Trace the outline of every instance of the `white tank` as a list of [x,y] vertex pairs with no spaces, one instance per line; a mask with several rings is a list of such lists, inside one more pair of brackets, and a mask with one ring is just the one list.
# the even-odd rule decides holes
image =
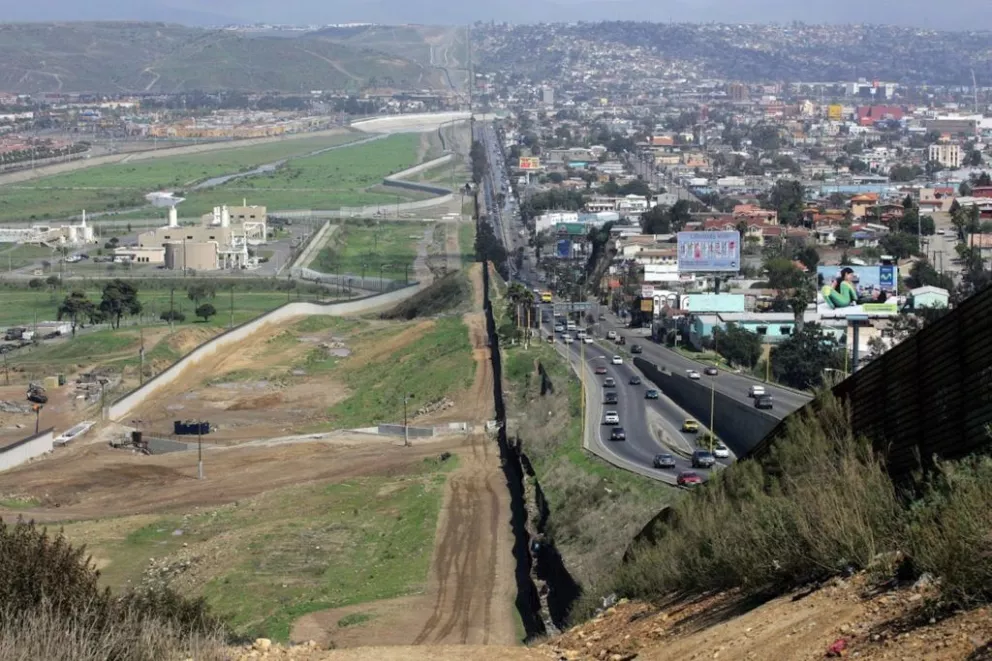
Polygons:
[[177,228],[179,227],[177,214],[177,210],[175,206],[170,206],[168,214],[168,227],[173,228]]
[[78,242],[79,238],[78,231],[79,233],[79,228],[73,225],[69,225],[67,229],[68,229],[68,242],[73,243]]
[[230,226],[230,218],[229,211],[228,207],[225,205],[221,207],[221,216],[220,221],[221,227],[226,228]]

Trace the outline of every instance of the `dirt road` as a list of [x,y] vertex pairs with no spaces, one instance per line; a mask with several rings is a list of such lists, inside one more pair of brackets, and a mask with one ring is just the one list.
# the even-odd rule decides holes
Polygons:
[[[479,434],[456,450],[460,465],[449,478],[440,515],[426,594],[312,613],[298,620],[292,630],[292,639],[304,641],[310,639],[326,644],[332,641],[336,647],[358,647],[374,643],[378,645],[513,645],[516,639],[513,611],[514,584],[509,498],[500,467],[500,459],[494,442]],[[338,624],[357,614],[365,615],[367,621],[360,625],[343,627]]]

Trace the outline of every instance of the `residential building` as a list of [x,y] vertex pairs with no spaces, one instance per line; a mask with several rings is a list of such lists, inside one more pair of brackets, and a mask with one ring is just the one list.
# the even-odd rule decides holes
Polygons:
[[956,144],[931,144],[928,150],[928,160],[938,162],[943,166],[949,168],[959,168],[962,163],[962,151],[960,145]]

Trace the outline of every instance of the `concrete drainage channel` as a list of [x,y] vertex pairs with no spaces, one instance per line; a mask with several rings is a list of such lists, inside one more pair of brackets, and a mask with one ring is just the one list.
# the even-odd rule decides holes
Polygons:
[[521,448],[519,439],[508,440],[506,430],[506,412],[502,386],[501,356],[489,292],[490,283],[488,262],[483,262],[483,268],[485,313],[493,372],[497,440],[502,460],[502,466],[511,500],[511,521],[514,538],[513,552],[516,565],[517,606],[528,640],[556,633],[564,626],[570,607],[581,591],[566,569],[559,553],[552,543],[544,537],[550,511],[530,462]]

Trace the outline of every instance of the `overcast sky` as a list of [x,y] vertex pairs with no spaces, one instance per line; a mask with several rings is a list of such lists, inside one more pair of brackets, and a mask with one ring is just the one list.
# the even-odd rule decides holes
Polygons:
[[139,20],[169,21],[199,26],[230,22],[326,23],[360,21],[391,23],[462,24],[476,20],[521,22],[587,20],[710,21],[725,22],[770,22],[883,23],[942,29],[992,30],[992,0],[946,0],[937,4],[929,0],[829,0],[825,2],[798,2],[794,0],[511,0],[467,2],[460,0],[235,0],[0,0],[0,21]]

